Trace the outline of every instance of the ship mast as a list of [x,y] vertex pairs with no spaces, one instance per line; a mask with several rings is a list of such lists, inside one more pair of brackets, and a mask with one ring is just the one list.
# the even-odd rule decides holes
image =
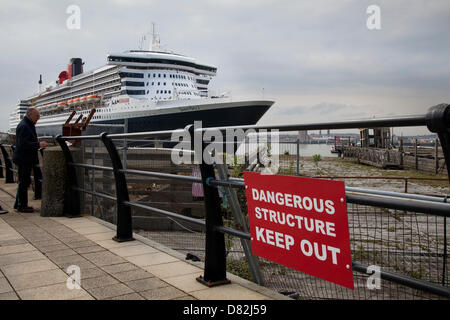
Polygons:
[[149,51],[156,51],[160,50],[160,40],[155,31],[155,25],[152,21],[152,30],[151,37],[149,45]]

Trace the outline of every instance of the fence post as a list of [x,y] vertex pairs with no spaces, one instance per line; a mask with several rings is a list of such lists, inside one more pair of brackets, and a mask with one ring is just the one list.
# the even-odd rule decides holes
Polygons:
[[[95,147],[96,141],[92,141],[91,144],[91,155],[92,165],[95,165]],[[95,171],[93,168],[91,171],[91,189],[94,193],[95,191]],[[91,196],[91,211],[94,216],[95,213],[95,198],[92,194]]]
[[418,148],[417,144],[418,144],[417,142],[417,138],[415,138],[414,141],[414,149],[415,165],[415,170],[418,170],[418,151],[417,146]]
[[116,236],[112,239],[118,242],[133,241],[134,239],[132,235],[132,223],[131,208],[123,203],[129,200],[129,196],[125,174],[121,170],[123,169],[121,160],[114,143],[108,136],[106,132],[103,132],[100,136],[102,141],[106,148],[110,157],[112,164],[115,181],[117,202],[116,203],[117,225],[117,231]]
[[438,149],[438,139],[435,139],[435,174],[439,173],[438,172],[439,166]]
[[[215,172],[212,164],[206,164],[203,158],[203,154],[205,146],[203,142],[203,133],[201,139],[202,146],[200,155],[194,153],[194,161],[197,160],[200,164],[200,170],[204,196],[206,230],[205,251],[205,260],[204,275],[196,278],[197,281],[209,287],[231,283],[226,277],[226,257],[225,238],[224,234],[215,229],[216,226],[223,226],[223,221],[221,213],[220,200],[217,188],[209,185],[209,179],[215,179]],[[191,148],[195,153],[196,148],[194,143],[195,139],[194,125],[188,125],[185,129],[189,132],[191,139]]]
[[[33,199],[38,200],[42,198],[42,182],[43,176],[42,178],[41,164],[39,161],[38,164],[33,167],[34,187],[34,192],[35,194]],[[43,159],[43,154],[44,148],[40,148],[39,150],[40,158]]]
[[0,178],[4,178],[3,169],[3,165],[1,159],[0,160]]
[[427,127],[432,133],[437,133],[440,141],[441,146],[444,156],[448,174],[450,179],[450,104],[440,104],[429,108],[429,109],[426,115],[426,121]]
[[67,175],[67,183],[66,192],[63,211],[65,216],[71,218],[76,217],[80,217],[80,194],[76,189],[78,185],[76,173],[76,169],[70,164],[73,163],[73,158],[65,140],[61,139],[62,135],[57,135],[56,139],[62,150],[64,157],[66,161]]
[[[234,218],[236,227],[246,232],[250,232],[246,221],[242,213],[241,209],[236,192],[233,188],[229,187],[224,187],[225,193],[226,194],[222,196],[226,196],[230,205],[230,208]],[[258,258],[252,254],[251,243],[250,241],[245,239],[241,239],[241,243],[249,265],[252,276],[255,282],[260,285],[264,285],[263,278],[259,267]],[[229,176],[228,171],[228,166],[225,164],[216,164],[220,180],[228,180]]]
[[223,226],[218,189],[209,185],[207,181],[211,178],[215,179],[215,174],[213,165],[204,164],[203,160],[200,166],[204,196],[206,227],[205,261],[204,275],[197,278],[197,281],[210,287],[230,283],[230,282],[226,277],[226,261],[225,238],[224,234],[215,230],[215,226]]
[[297,139],[296,144],[297,149],[296,152],[296,173],[298,177],[300,174],[300,141],[301,140]]
[[10,159],[9,155],[4,146],[0,144],[1,151],[4,159],[5,165],[5,183],[14,183],[14,177],[12,169],[13,169],[11,160]]
[[403,169],[404,161],[404,151],[403,144],[403,140],[401,137],[400,142],[399,150],[400,160],[400,165]]

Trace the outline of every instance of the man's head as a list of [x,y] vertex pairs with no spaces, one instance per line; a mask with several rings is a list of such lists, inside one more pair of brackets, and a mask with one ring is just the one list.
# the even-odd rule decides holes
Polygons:
[[32,124],[36,124],[37,122],[40,118],[40,113],[38,109],[34,107],[30,107],[26,109],[28,110],[27,111],[26,116],[34,123]]

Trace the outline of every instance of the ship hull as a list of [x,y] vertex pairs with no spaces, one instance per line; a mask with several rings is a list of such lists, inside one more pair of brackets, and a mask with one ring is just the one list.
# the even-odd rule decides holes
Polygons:
[[[271,106],[272,103],[268,104],[240,105],[241,106],[224,107],[213,109],[204,109],[193,111],[189,111],[174,113],[159,114],[140,117],[132,117],[128,118],[128,132],[139,132],[169,130],[183,128],[195,121],[202,121],[202,127],[236,126],[243,125],[255,125]],[[113,120],[96,121],[92,127],[88,127],[85,134],[97,134],[102,132],[117,133],[122,133],[125,129],[115,126],[107,127],[109,126],[95,127],[95,124],[108,125],[124,125],[124,119],[115,119]],[[62,124],[39,126],[39,123],[36,127],[39,136],[56,136],[62,134]]]

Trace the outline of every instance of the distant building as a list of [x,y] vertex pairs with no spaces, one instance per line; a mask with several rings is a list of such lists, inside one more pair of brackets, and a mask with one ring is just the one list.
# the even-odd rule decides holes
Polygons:
[[311,139],[307,132],[308,131],[299,131],[299,139],[300,143],[309,143]]
[[383,128],[368,128],[360,129],[360,133],[361,147],[387,148],[391,148],[392,146],[391,136],[390,132],[390,128],[387,127]]

